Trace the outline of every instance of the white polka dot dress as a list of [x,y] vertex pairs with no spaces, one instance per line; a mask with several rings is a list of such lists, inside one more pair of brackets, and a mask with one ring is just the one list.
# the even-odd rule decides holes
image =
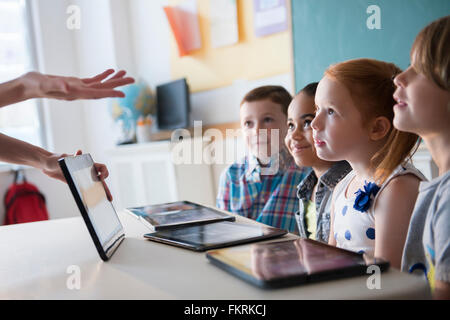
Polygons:
[[348,174],[335,189],[334,212],[334,235],[338,247],[360,253],[365,253],[374,256],[376,233],[375,226],[374,207],[379,195],[392,178],[406,174],[413,174],[423,181],[425,178],[411,163],[403,166],[398,166],[390,176],[386,180],[380,188],[377,194],[373,199],[369,209],[364,213],[353,208],[356,197],[356,195],[352,195],[347,198],[345,194],[349,184],[355,176],[353,171]]

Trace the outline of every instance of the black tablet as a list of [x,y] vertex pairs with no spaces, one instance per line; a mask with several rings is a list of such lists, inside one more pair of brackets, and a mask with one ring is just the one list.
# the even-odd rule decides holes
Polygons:
[[382,272],[389,268],[389,263],[383,260],[370,258],[361,254],[342,249],[309,239],[297,239],[293,240],[249,245],[217,250],[207,252],[207,257],[211,263],[252,284],[262,288],[275,288],[292,286],[307,283],[367,274],[367,268],[372,265],[378,266]]
[[102,183],[97,176],[93,161],[89,153],[77,156],[63,158],[58,160],[60,166],[89,232],[101,258],[106,261],[111,257],[124,238],[124,230],[116,212],[112,204],[107,198],[105,190]]
[[129,213],[136,217],[146,225],[153,231],[157,231],[177,227],[192,225],[203,224],[222,221],[235,221],[235,216],[195,203],[187,201],[180,201],[168,203],[129,208],[126,209]]
[[220,248],[245,243],[279,237],[285,235],[287,231],[260,224],[248,224],[237,222],[216,222],[210,224],[191,226],[155,232],[143,235],[150,240],[163,243],[181,247],[196,251],[205,251],[211,249]]

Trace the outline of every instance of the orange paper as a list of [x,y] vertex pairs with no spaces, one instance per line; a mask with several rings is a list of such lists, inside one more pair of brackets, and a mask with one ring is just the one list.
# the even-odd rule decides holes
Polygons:
[[201,48],[201,39],[198,18],[196,7],[196,1],[189,1],[187,5],[181,6],[165,6],[164,9],[178,47],[180,57],[187,55],[192,51]]

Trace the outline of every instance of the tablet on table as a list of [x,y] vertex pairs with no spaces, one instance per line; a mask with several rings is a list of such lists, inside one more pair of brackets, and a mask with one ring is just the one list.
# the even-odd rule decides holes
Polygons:
[[207,257],[211,263],[252,284],[264,288],[274,288],[292,286],[307,283],[367,274],[367,268],[373,265],[378,266],[382,272],[389,268],[389,263],[380,259],[376,259],[357,253],[332,246],[313,240],[300,238],[300,239],[248,245],[211,251],[207,252]]
[[282,236],[288,233],[287,231],[260,224],[252,224],[237,222],[215,222],[215,223],[171,229],[145,234],[144,237],[150,240],[163,243],[181,247],[197,251],[203,251],[256,241],[264,240]]

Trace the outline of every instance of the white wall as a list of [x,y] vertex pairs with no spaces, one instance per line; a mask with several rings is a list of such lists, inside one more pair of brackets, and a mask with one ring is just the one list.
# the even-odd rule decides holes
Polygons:
[[[80,7],[81,13],[81,29],[74,32],[76,52],[78,59],[78,65],[80,72],[83,76],[90,76],[104,71],[109,68],[125,68],[128,66],[118,66],[116,60],[116,49],[114,41],[113,28],[114,23],[111,16],[110,1],[106,0],[98,0],[94,1],[84,0],[71,1]],[[90,152],[96,161],[104,162],[103,151],[114,146],[113,127],[113,122],[109,113],[109,99],[103,99],[101,100],[87,100],[83,101],[83,119],[86,149],[85,152]],[[123,47],[128,47],[125,43]]]
[[[170,81],[170,75],[169,28],[168,23],[162,8],[163,6],[168,4],[168,0],[154,0],[150,1],[142,0],[135,0],[126,2],[129,6],[129,20],[131,33],[130,38],[132,41],[135,63],[136,63],[136,76],[146,81],[149,85],[154,86],[159,83]],[[114,0],[118,2],[124,0]]]
[[[33,8],[38,55],[38,62],[40,71],[50,74],[69,75],[79,75],[78,60],[76,53],[74,41],[74,33],[66,28],[66,11],[69,1],[63,0],[59,1],[45,0],[38,1],[29,1]],[[56,152],[72,152],[79,148],[84,148],[85,144],[83,117],[83,112],[80,107],[83,104],[79,101],[68,102],[53,100],[44,100],[47,136],[49,137],[49,149]]]

